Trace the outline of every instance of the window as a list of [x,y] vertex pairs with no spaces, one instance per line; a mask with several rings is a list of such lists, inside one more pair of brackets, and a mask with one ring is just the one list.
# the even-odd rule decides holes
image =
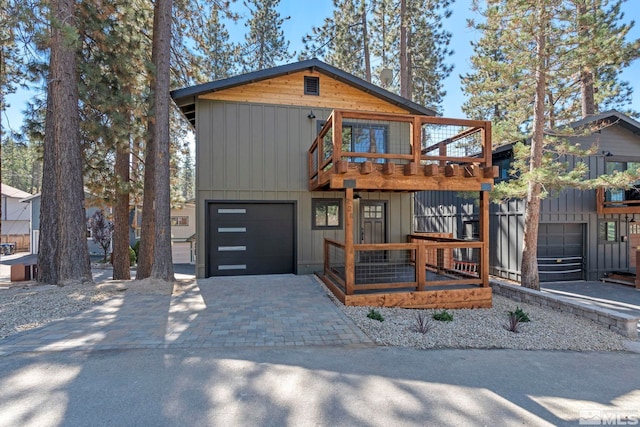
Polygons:
[[319,96],[319,77],[305,76],[304,77],[304,94],[307,95],[312,95]]
[[[640,200],[640,192],[638,189],[640,186],[640,181],[636,181],[634,187],[626,190],[622,189],[610,189],[605,191],[605,201],[610,202],[622,202],[626,200]],[[606,162],[606,174],[610,175],[626,171],[638,173],[640,169],[640,161],[615,161],[611,160]]]
[[496,182],[505,181],[509,180],[511,177],[510,169],[511,171],[511,162],[512,164],[511,158],[505,158],[494,161],[494,166],[497,166],[499,169],[499,173],[497,179],[496,177]]
[[[342,134],[342,148],[343,152],[374,153],[383,154],[388,153],[388,125],[369,123],[343,123]],[[380,159],[357,157],[359,158],[350,157],[348,161],[359,163],[370,161],[377,163],[384,163],[385,159]],[[331,140],[331,134],[325,136],[325,148],[332,147]],[[318,133],[322,128],[324,121],[318,121]]]
[[188,226],[189,224],[189,217],[187,216],[172,216],[171,219],[171,226]]
[[618,241],[618,226],[616,221],[599,221],[598,239],[600,243],[614,243]]
[[312,199],[312,230],[338,229],[342,229],[342,199]]

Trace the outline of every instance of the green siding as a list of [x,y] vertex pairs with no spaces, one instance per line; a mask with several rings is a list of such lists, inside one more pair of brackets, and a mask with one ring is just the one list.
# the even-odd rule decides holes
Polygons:
[[[316,120],[326,120],[331,111],[313,108],[316,119],[312,120],[307,117],[312,108],[302,107],[236,103],[200,100],[197,105],[197,141],[196,146],[197,160],[197,209],[196,213],[197,235],[197,255],[196,272],[199,278],[205,275],[205,200],[295,200],[297,204],[297,244],[298,274],[322,270],[324,237],[343,241],[344,231],[320,231],[311,229],[311,198],[343,198],[344,192],[308,192],[307,152],[316,134]],[[388,233],[390,242],[404,242],[411,229],[411,198],[408,193],[361,193],[364,199],[388,200]],[[407,138],[408,127],[391,126],[390,131],[391,141]],[[354,223],[354,238],[359,238],[360,223]],[[359,206],[354,206],[355,212],[359,212]]]

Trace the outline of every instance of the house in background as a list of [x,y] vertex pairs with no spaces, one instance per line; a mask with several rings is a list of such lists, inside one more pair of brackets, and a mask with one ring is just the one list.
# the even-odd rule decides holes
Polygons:
[[[196,277],[283,273],[306,274],[317,272],[344,302],[363,303],[364,298],[378,298],[374,305],[390,304],[392,292],[397,306],[490,306],[491,296],[485,264],[486,238],[472,243],[450,239],[446,236],[412,235],[412,191],[446,188],[479,192],[483,201],[493,184],[490,150],[490,127],[488,122],[446,119],[434,116],[435,112],[317,60],[312,59],[173,91],[172,98],[196,130]],[[453,254],[459,258],[466,256],[475,259],[476,270],[462,274],[454,268]]]
[[195,264],[195,201],[188,201],[172,207],[171,212],[171,229],[172,251],[173,264]]
[[15,243],[15,250],[22,251],[29,251],[29,236],[30,232],[29,223],[29,207],[19,201],[32,195],[3,183],[1,185],[1,204],[2,208],[1,225],[1,243]]
[[[41,202],[41,194],[35,194],[20,200],[24,203],[28,204],[30,213],[31,232],[30,236],[31,244],[31,254],[37,254],[39,249],[39,242]],[[88,220],[97,210],[104,210],[107,216],[110,210],[103,200],[94,196],[89,193],[85,192],[85,216]],[[90,231],[87,227],[87,242],[90,255],[103,255],[103,248],[93,240],[90,235]]]
[[[576,280],[598,280],[616,273],[636,273],[636,249],[640,248],[640,193],[637,186],[627,190],[564,190],[559,195],[542,200],[538,240],[538,263],[541,282]],[[587,148],[597,143],[599,154],[580,159],[568,158],[569,164],[584,160],[589,165],[589,178],[625,170],[640,171],[640,122],[616,111],[608,111],[571,123],[575,129],[590,128],[595,130],[585,136],[574,136],[570,141]],[[524,203],[521,199],[490,205],[490,248],[489,261],[491,274],[501,277],[519,281],[524,227]],[[463,194],[452,192],[445,193],[425,192],[415,196],[415,226],[417,230],[428,231],[444,229],[460,238],[473,239],[478,231],[478,208],[476,203]],[[499,167],[498,181],[508,179],[513,157],[512,147],[508,145],[496,149],[493,154],[493,164]]]

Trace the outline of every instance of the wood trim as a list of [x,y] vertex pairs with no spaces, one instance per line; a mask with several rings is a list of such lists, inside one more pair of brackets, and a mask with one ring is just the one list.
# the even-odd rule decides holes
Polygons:
[[354,240],[354,219],[353,196],[353,188],[346,188],[345,219],[345,277],[345,293],[349,295],[353,294],[355,282],[355,263]]
[[489,287],[489,256],[488,252],[489,232],[489,207],[490,205],[489,192],[483,191],[480,194],[479,225],[479,229],[480,239],[484,246],[480,250],[480,256],[479,269],[478,273],[483,287]]

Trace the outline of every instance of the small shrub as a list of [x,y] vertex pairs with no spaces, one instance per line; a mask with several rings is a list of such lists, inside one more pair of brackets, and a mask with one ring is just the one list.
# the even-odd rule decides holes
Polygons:
[[376,310],[374,309],[370,309],[369,314],[368,312],[367,317],[374,320],[379,320],[377,321],[383,322],[384,320],[383,316]]
[[527,313],[517,306],[515,311],[511,312],[509,312],[509,316],[514,315],[517,317],[518,321],[519,322],[523,323],[530,322],[530,320]]
[[427,317],[421,312],[418,312],[415,317],[416,322],[412,329],[413,331],[418,332],[422,334],[426,334],[431,328],[431,324]]
[[437,312],[433,314],[432,318],[435,320],[440,321],[444,321],[448,322],[453,321],[453,315],[446,311],[447,310],[442,310],[441,312]]
[[139,258],[140,240],[136,240],[135,245],[134,243],[133,249],[135,253],[136,257],[136,262]]
[[133,248],[129,247],[129,251],[130,265],[131,266],[135,265],[137,260],[137,256],[135,251]]
[[508,324],[504,328],[511,332],[518,333],[519,331],[519,326],[521,321],[519,319],[518,315],[514,312],[509,312],[508,319],[509,319]]

